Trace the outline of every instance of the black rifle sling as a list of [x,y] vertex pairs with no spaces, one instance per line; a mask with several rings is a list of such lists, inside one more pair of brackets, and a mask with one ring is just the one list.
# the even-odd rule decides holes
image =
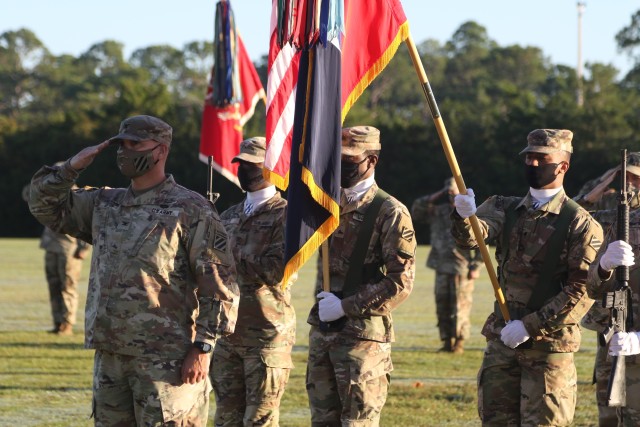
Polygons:
[[[535,290],[526,306],[535,311],[539,310],[543,306],[545,301],[557,294],[562,288],[563,283],[553,283],[553,275],[566,240],[570,224],[576,216],[579,209],[579,205],[569,198],[561,210],[554,224],[555,229],[548,242],[548,248],[536,285]],[[516,221],[519,215],[516,210],[516,206],[520,203],[521,199],[517,199],[510,204],[505,210],[505,223],[504,223],[502,240],[504,255],[501,265],[501,284],[504,276],[503,269],[508,256],[509,238]]]
[[349,268],[346,274],[342,292],[344,297],[350,296],[355,294],[357,289],[363,282],[363,271],[365,258],[377,216],[384,201],[388,199],[389,195],[381,189],[378,189],[376,195],[366,211],[359,231],[354,249],[350,257]]

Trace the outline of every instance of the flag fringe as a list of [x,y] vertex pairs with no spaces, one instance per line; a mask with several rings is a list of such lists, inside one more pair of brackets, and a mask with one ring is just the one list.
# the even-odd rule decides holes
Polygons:
[[342,121],[343,123],[350,109],[370,84],[388,64],[395,54],[401,43],[409,37],[409,28],[408,21],[405,21],[399,28],[397,34],[392,42],[381,56],[365,74],[361,80],[356,84],[346,100],[342,108]]
[[288,188],[289,182],[289,170],[284,177],[273,171],[263,167],[263,177],[268,181],[273,184],[281,190],[284,191]]
[[282,284],[288,283],[290,278],[310,259],[313,254],[320,246],[335,230],[339,224],[339,204],[335,201],[316,184],[311,173],[308,169],[303,167],[302,170],[302,181],[307,185],[314,200],[332,214],[310,237],[300,249],[288,262],[285,267]]

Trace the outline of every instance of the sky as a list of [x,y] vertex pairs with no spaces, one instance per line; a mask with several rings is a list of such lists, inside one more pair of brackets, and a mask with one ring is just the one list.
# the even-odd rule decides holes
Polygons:
[[[112,0],[106,1],[84,0],[3,0],[0,15],[0,33],[25,28],[32,30],[52,53],[58,55],[65,53],[76,56],[88,50],[91,45],[107,40],[115,40],[123,43],[126,58],[136,49],[165,43],[180,49],[190,41],[212,40],[216,0]],[[411,34],[416,44],[428,39],[446,42],[463,22],[473,20],[486,28],[490,38],[501,46],[518,45],[539,47],[552,62],[577,68],[578,59],[578,9],[576,0],[538,0],[525,2],[520,0],[403,0],[402,4],[409,22]],[[582,62],[598,62],[613,65],[624,74],[634,65],[626,54],[616,51],[615,34],[630,23],[632,14],[640,9],[638,0],[587,0],[582,19]],[[252,59],[257,60],[268,52],[271,0],[231,0],[237,26]]]

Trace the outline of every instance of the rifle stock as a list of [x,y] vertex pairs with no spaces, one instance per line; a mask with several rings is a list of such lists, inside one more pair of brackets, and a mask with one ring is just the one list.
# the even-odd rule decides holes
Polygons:
[[[608,343],[614,333],[626,331],[629,312],[629,267],[619,265],[616,269],[616,285],[614,290],[606,293],[603,302],[603,306],[611,310],[609,325],[604,334]],[[624,407],[626,403],[626,367],[625,356],[612,356],[612,368],[607,389],[607,405],[611,407]],[[629,241],[629,212],[628,197],[626,189],[626,149],[622,149],[621,186],[619,196],[617,223],[617,240]]]

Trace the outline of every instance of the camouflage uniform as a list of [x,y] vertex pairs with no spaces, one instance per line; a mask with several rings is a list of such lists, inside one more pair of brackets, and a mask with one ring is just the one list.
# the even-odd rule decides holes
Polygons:
[[[603,308],[600,301],[596,301],[581,321],[582,327],[596,332],[598,336],[593,374],[593,379],[599,416],[599,427],[617,427],[617,421],[616,408],[607,406],[607,391],[611,368],[611,363],[607,356],[607,346],[602,344],[604,339],[601,335],[608,325],[609,319],[609,309]],[[589,211],[600,224],[605,231],[609,229],[617,216],[615,209],[618,193],[612,190],[605,192],[600,200],[595,203],[588,203],[580,196],[588,193],[587,183],[574,199],[582,206]]]
[[[210,374],[216,398],[215,426],[277,426],[279,422],[279,407],[292,366],[291,352],[295,339],[295,312],[291,303],[290,284],[283,289],[282,282],[284,267],[284,231],[287,202],[277,193],[248,216],[244,211],[246,200],[229,208],[220,215],[228,235],[236,265],[238,283],[240,290],[240,303],[235,333],[219,339],[214,350]],[[264,159],[264,138],[242,141],[241,154],[245,153],[244,145],[252,144],[253,150],[258,143]]]
[[470,271],[477,269],[482,262],[480,251],[473,251],[458,249],[451,234],[451,221],[450,217],[452,206],[449,201],[449,193],[442,192],[446,203],[434,204],[439,198],[437,193],[427,195],[415,200],[411,209],[412,219],[417,222],[422,221],[430,224],[431,238],[431,249],[426,263],[427,267],[436,270],[435,289],[435,298],[440,339],[445,343],[444,349],[452,350],[463,347],[457,344],[470,337],[470,315],[474,285],[474,280],[469,277]]
[[[599,422],[599,427],[614,427],[618,425],[618,419],[615,407],[607,406],[607,390],[612,367],[610,358],[608,356],[608,347],[604,342],[604,338],[601,334],[608,327],[610,315],[609,309],[603,308],[600,300],[596,302],[582,320],[581,325],[585,328],[597,332],[598,336],[593,375],[593,383],[595,384],[596,400],[598,406]],[[611,188],[603,193],[602,197],[594,203],[587,203],[582,197],[602,181],[601,177],[585,184],[574,200],[575,200],[592,213],[593,217],[600,223],[606,235],[615,232],[615,225],[617,217],[618,192]],[[628,168],[627,172],[640,176],[640,153],[631,152],[627,156]],[[637,193],[629,201],[630,209],[638,209],[639,205]]]
[[[35,174],[31,182],[30,209],[36,218],[55,231],[72,235],[94,245],[85,316],[85,347],[96,349],[94,379],[94,410],[97,425],[152,425],[176,422],[182,425],[205,425],[210,385],[208,380],[191,385],[182,384],[180,373],[184,358],[193,348],[194,340],[214,345],[219,337],[233,332],[237,315],[238,293],[227,235],[212,204],[200,195],[178,185],[170,175],[160,184],[140,194],[135,194],[131,188],[88,188],[71,190],[79,174],[68,161],[61,167],[44,167]],[[147,136],[140,139],[167,140],[157,136],[158,122],[169,129],[169,143],[172,129],[159,119],[137,116],[123,121],[121,135],[126,124],[142,126],[142,130],[129,130]]]
[[[386,399],[392,365],[391,358],[391,342],[395,341],[391,312],[409,296],[413,286],[415,267],[415,242],[413,226],[407,208],[393,197],[389,197],[382,205],[376,219],[363,266],[365,270],[379,272],[373,277],[364,277],[365,282],[356,287],[356,294],[341,299],[342,308],[346,315],[346,323],[340,332],[322,332],[319,328],[318,304],[313,305],[307,321],[311,326],[309,337],[309,355],[307,368],[306,385],[309,398],[313,426],[377,426],[382,408]],[[379,187],[374,183],[359,200],[349,203],[343,191],[340,203],[340,224],[330,238],[329,252],[330,290],[335,293],[342,291],[357,236],[365,213],[373,200]],[[322,256],[319,255],[316,292],[322,290]],[[345,142],[346,128],[343,132],[343,151]],[[367,128],[369,132],[380,132]]]
[[[570,425],[574,416],[577,392],[577,381],[573,355],[579,348],[581,339],[579,322],[594,302],[586,294],[587,271],[602,241],[602,228],[585,210],[580,208],[570,224],[553,278],[564,285],[556,295],[546,300],[537,312],[527,307],[536,286],[541,267],[549,249],[547,244],[553,232],[558,215],[568,198],[562,189],[544,205],[534,208],[532,196],[528,194],[521,200],[514,197],[492,196],[478,207],[476,214],[485,239],[496,238],[496,262],[500,267],[501,285],[511,318],[521,320],[531,338],[527,346],[512,349],[501,341],[501,330],[506,325],[497,306],[485,323],[482,333],[488,340],[478,378],[478,407],[483,426]],[[452,231],[458,245],[468,249],[478,247],[468,219],[462,219],[454,209]],[[506,207],[517,202],[516,210],[520,213],[514,224],[508,239],[508,248],[503,248],[502,237]],[[529,147],[535,147],[541,141],[534,135],[528,137]],[[557,144],[558,139],[544,139],[544,145]]]
[[45,271],[49,289],[49,294],[54,327],[51,332],[67,334],[71,332],[71,328],[76,322],[76,316],[78,304],[78,284],[82,267],[82,259],[89,248],[87,243],[65,234],[57,233],[45,227],[40,242],[40,248],[45,250]]
[[[640,391],[640,355],[625,356],[626,367],[627,403],[625,408],[611,408],[606,405],[606,397],[611,368],[611,360],[607,353],[609,348],[602,344],[599,338],[594,372],[594,376],[601,426],[614,425],[614,420],[619,421],[618,425],[629,426],[640,426],[640,403],[629,396],[636,396]],[[587,287],[590,295],[598,300],[583,321],[584,326],[601,333],[609,325],[609,309],[602,308],[600,304],[602,293],[613,288],[615,284],[615,275],[604,281],[598,276],[598,268],[600,259],[606,250],[608,244],[616,240],[617,224],[617,210],[613,209],[598,212],[594,215],[603,225],[607,230],[602,247],[589,271],[589,278]],[[629,283],[632,293],[632,306],[633,326],[630,331],[640,331],[640,309],[638,301],[640,301],[640,266],[638,262],[640,258],[640,206],[636,193],[629,202],[630,211],[629,218],[629,243],[632,247],[637,263],[629,268]],[[631,152],[628,157],[628,171],[640,177],[640,154]],[[612,413],[617,412],[617,418],[612,420]]]
[[581,327],[597,332],[598,336],[597,343],[593,374],[593,384],[595,384],[595,391],[599,417],[599,427],[616,427],[618,423],[617,419],[616,408],[607,406],[607,392],[609,380],[611,372],[611,361],[608,356],[608,349],[607,345],[603,343],[604,339],[602,335],[609,323],[609,310],[602,307],[600,301],[596,301],[588,312],[581,321]]

